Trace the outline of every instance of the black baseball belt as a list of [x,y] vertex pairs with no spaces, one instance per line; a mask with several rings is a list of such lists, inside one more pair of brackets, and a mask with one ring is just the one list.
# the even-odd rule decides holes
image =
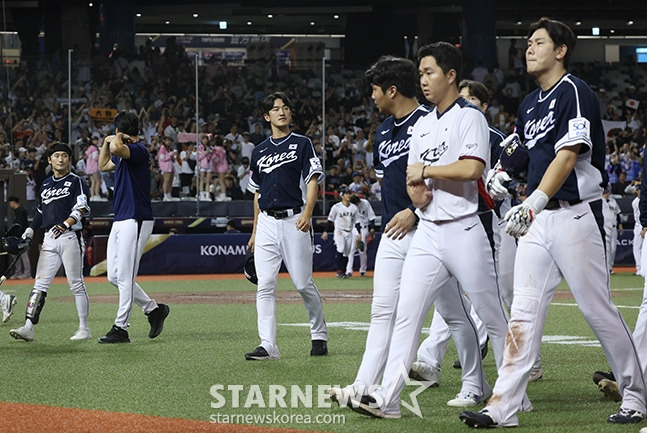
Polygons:
[[278,220],[293,216],[302,212],[301,207],[294,207],[296,208],[275,210],[271,209],[261,211],[266,214]]

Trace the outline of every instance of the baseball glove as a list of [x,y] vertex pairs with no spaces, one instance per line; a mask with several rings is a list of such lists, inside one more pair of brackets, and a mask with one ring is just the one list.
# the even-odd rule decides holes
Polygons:
[[252,249],[248,247],[247,251],[244,264],[244,274],[247,279],[253,284],[258,285],[258,280],[255,267],[254,255]]
[[503,147],[500,158],[500,164],[502,169],[514,179],[520,182],[526,182],[528,170],[529,159],[528,150],[524,143],[522,143],[518,134],[514,133],[507,137],[500,145]]
[[14,255],[19,255],[26,251],[29,247],[30,243],[30,239],[24,239],[18,238],[14,236],[10,236],[2,238],[2,244],[5,252]]
[[357,240],[356,243],[356,249],[363,252],[365,248],[365,242],[361,240]]

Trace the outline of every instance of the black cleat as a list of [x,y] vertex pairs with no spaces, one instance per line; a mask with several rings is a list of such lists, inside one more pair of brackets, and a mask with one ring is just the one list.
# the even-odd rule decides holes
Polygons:
[[128,331],[124,329],[120,328],[115,325],[113,325],[106,335],[103,336],[98,339],[98,342],[102,344],[126,343],[130,342]]
[[324,356],[328,354],[327,343],[327,341],[323,340],[312,340],[312,346],[310,354],[312,356]]
[[264,347],[260,346],[259,346],[253,351],[245,354],[245,359],[248,360],[264,360],[279,359],[279,357],[278,356],[274,357],[270,356]]
[[645,418],[645,414],[635,410],[626,409],[621,407],[617,414],[612,415],[606,420],[610,423],[625,424],[629,424],[642,422]]
[[169,306],[165,304],[158,304],[158,307],[149,313],[147,313],[148,319],[150,325],[149,338],[155,338],[160,335],[163,329],[164,322],[166,318],[169,314],[170,310]]
[[615,382],[616,380],[614,375],[612,371],[607,372],[597,371],[593,374],[592,379],[593,381],[597,386],[601,380],[604,379],[610,380]]
[[468,411],[464,411],[460,413],[459,418],[468,426],[474,428],[493,428],[499,426],[494,421],[489,415],[487,411],[474,412]]

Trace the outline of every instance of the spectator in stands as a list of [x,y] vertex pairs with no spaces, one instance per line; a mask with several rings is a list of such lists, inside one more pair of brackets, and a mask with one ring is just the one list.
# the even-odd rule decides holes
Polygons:
[[162,187],[163,193],[163,201],[172,201],[172,188],[174,173],[174,167],[173,162],[177,155],[177,151],[172,149],[172,137],[165,136],[158,152],[158,158],[159,166],[163,179]]
[[253,194],[247,190],[247,188],[249,181],[249,158],[245,156],[242,158],[241,165],[237,169],[237,175],[240,189],[243,193],[245,199],[249,200],[253,200]]
[[244,200],[245,196],[239,186],[235,181],[234,175],[228,174],[225,177],[226,193],[226,197],[232,200]]
[[264,133],[263,132],[263,127],[262,123],[258,122],[254,124],[253,132],[250,135],[250,141],[255,145],[256,145],[262,142],[266,137]]
[[348,186],[349,191],[353,192],[358,194],[367,195],[370,190],[370,187],[364,179],[364,177],[362,173],[358,171],[354,171],[352,175],[353,182]]
[[240,231],[237,227],[236,221],[230,218],[227,222],[226,229],[225,233],[230,234],[235,234],[240,233]]
[[251,142],[251,136],[249,132],[246,131],[242,133],[243,140],[240,144],[241,152],[240,151],[241,160],[246,157],[249,159],[255,146],[255,143]]
[[627,181],[627,177],[626,173],[623,171],[619,173],[618,180],[618,181],[612,184],[611,191],[612,194],[617,195],[623,195],[625,194],[625,190],[628,185],[630,185],[630,181]]

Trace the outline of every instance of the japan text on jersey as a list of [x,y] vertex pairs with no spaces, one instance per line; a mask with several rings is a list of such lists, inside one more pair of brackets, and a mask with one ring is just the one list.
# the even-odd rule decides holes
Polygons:
[[259,206],[260,210],[279,209],[288,209],[302,206],[305,201],[305,184],[315,175],[319,176],[323,174],[321,162],[315,154],[313,146],[309,138],[292,132],[289,136],[278,139],[269,138],[253,149],[250,165],[250,180],[247,189],[253,192],[259,191]]
[[567,73],[551,88],[545,91],[540,88],[526,95],[519,108],[515,129],[528,148],[530,160],[528,174],[528,193],[532,192],[539,184],[546,170],[555,157],[558,151],[569,146],[582,145],[576,165],[554,198],[564,200],[589,200],[600,197],[604,175],[605,144],[599,109],[599,103],[594,93],[585,82]]

